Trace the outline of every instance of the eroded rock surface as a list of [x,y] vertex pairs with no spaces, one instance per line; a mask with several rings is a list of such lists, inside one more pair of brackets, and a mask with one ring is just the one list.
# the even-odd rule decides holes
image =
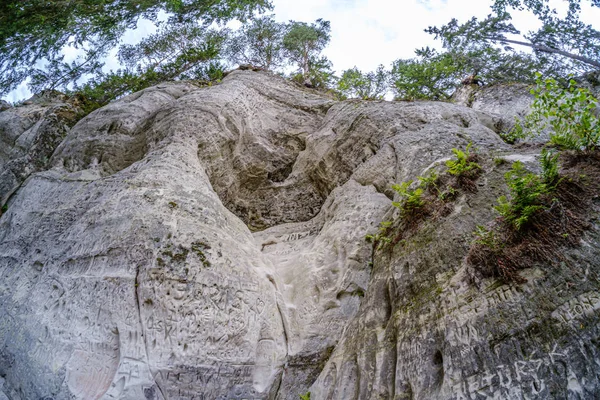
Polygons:
[[[453,95],[452,99],[456,103],[488,114],[494,118],[496,130],[500,133],[507,133],[515,126],[515,118],[520,119],[526,116],[535,97],[530,93],[531,85],[516,83],[504,83],[489,86],[465,85],[459,87]],[[546,141],[547,137],[540,139]]]
[[36,172],[47,169],[50,158],[77,119],[78,109],[66,101],[66,97],[56,92],[49,91],[39,96],[35,96],[23,105],[16,108],[5,102],[0,103],[0,205],[4,205],[8,199],[27,177]]
[[527,285],[512,287],[488,279],[469,284],[463,260],[474,226],[492,219],[491,205],[504,188],[501,168],[488,160],[476,194],[460,194],[450,214],[427,225],[413,239],[387,252],[375,251],[364,235],[376,233],[380,221],[395,218],[391,184],[415,178],[451,156],[451,149],[473,143],[483,155],[505,153],[507,158],[535,162],[536,152],[517,154],[497,136],[497,115],[450,103],[336,101],[266,73],[234,71],[217,87],[200,88],[188,83],[163,84],[129,96],[92,113],[74,126],[49,160],[48,169],[31,175],[10,201],[8,211],[0,221],[0,392],[12,399],[294,399],[310,390],[313,399],[473,398],[523,396],[589,397],[600,393],[595,369],[598,364],[598,232],[592,229],[582,249],[572,253],[578,260],[576,271],[531,269]]

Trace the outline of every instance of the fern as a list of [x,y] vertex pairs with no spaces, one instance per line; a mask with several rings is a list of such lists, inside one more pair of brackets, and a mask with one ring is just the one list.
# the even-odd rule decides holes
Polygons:
[[475,162],[471,161],[471,155],[470,151],[473,143],[469,143],[464,151],[453,147],[452,151],[455,155],[455,159],[448,160],[445,165],[448,167],[448,171],[451,175],[460,176],[465,176],[477,170],[481,169],[481,166]]
[[555,187],[559,182],[559,172],[558,153],[550,151],[543,149],[541,155],[540,162],[542,169],[542,179],[544,183],[550,187]]
[[498,204],[494,208],[499,214],[517,230],[519,230],[528,223],[532,215],[537,211],[545,208],[541,201],[542,196],[550,191],[550,189],[540,176],[526,171],[522,162],[518,161],[512,164],[512,169],[505,174],[505,179],[511,191],[511,196],[510,200],[505,196],[498,197]]
[[408,215],[424,206],[424,201],[422,197],[424,192],[424,191],[420,186],[414,190],[409,189],[413,182],[414,181],[410,180],[400,184],[396,184],[392,185],[392,189],[396,191],[400,197],[400,201],[391,203],[401,211],[401,215],[405,216]]

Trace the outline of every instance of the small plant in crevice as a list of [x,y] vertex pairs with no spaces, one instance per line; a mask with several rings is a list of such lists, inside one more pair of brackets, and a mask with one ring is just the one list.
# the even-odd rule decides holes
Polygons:
[[439,193],[438,183],[439,179],[439,175],[436,171],[432,170],[429,170],[427,174],[424,176],[418,176],[417,178],[419,182],[419,186],[425,188],[423,189],[429,190],[433,189],[437,191]]
[[476,238],[474,242],[475,244],[479,244],[487,247],[493,250],[498,250],[502,247],[502,243],[499,239],[498,233],[493,230],[481,225],[477,225],[476,229],[473,233]]
[[525,168],[522,162],[518,161],[512,164],[512,169],[505,174],[505,179],[510,191],[510,198],[506,196],[502,196],[497,199],[498,203],[494,208],[506,222],[513,226],[517,231],[527,224],[532,215],[539,210],[546,208],[544,196],[549,192],[548,185],[545,184],[543,178],[539,175],[528,172]]
[[552,198],[548,197],[555,189],[560,180],[559,177],[559,171],[558,154],[544,149],[541,154],[540,160],[541,174],[534,174],[527,171],[522,162],[518,161],[512,164],[511,170],[505,174],[505,180],[510,190],[510,200],[505,196],[498,197],[498,205],[494,207],[499,214],[517,230],[519,230],[526,225],[533,214],[548,207],[552,202]]
[[446,161],[446,165],[448,169],[448,173],[456,178],[458,186],[470,191],[475,191],[476,187],[474,182],[479,176],[482,171],[481,165],[477,162],[480,158],[476,152],[472,152],[472,143],[469,143],[466,147],[464,151],[456,148],[451,149],[455,157],[456,158]]
[[541,176],[543,181],[549,189],[553,190],[559,182],[559,171],[560,167],[558,161],[559,153],[545,148],[541,151],[540,163],[542,170]]
[[392,185],[392,189],[399,195],[399,201],[391,203],[393,206],[399,209],[402,217],[406,217],[419,211],[425,204],[423,199],[424,189],[419,186],[414,189],[410,189],[410,188],[414,181],[410,180],[399,184]]
[[8,205],[7,204],[3,205],[0,209],[0,216],[1,216],[5,213],[6,213],[8,209]]
[[382,221],[378,229],[378,233],[374,234],[368,234],[364,237],[369,243],[373,243],[374,249],[379,249],[383,247],[387,244],[391,242],[391,238],[387,236],[388,233],[392,225],[392,221]]
[[448,160],[446,164],[449,173],[456,176],[463,175],[469,175],[476,171],[481,169],[481,166],[474,161],[476,155],[470,152],[473,143],[469,143],[466,147],[464,151],[453,147],[452,151],[455,156],[455,159]]
[[303,395],[301,393],[299,396],[300,400],[310,400],[311,398],[311,394],[312,393],[308,392],[307,393]]
[[494,165],[497,167],[504,165],[507,161],[505,158],[498,156],[493,158]]

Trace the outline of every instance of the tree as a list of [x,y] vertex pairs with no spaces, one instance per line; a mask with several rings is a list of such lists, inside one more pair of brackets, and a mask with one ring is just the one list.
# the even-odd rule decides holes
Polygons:
[[325,56],[318,58],[310,58],[308,66],[309,70],[308,81],[302,72],[297,72],[296,74],[292,74],[291,79],[298,82],[316,89],[327,90],[332,89],[335,85],[337,78],[332,69],[332,62]]
[[223,68],[217,61],[228,32],[209,29],[194,23],[183,23],[165,26],[156,33],[144,38],[139,44],[122,46],[119,52],[119,59],[126,68],[106,73],[100,72],[82,86],[76,85],[72,94],[78,94],[86,113],[106,104],[111,101],[127,94],[138,91],[161,82],[184,79],[212,80],[221,78]]
[[[445,48],[453,48],[469,46],[474,43],[490,45],[491,44],[502,45],[507,52],[515,51],[510,45],[524,46],[533,50],[535,57],[544,64],[553,65],[553,70],[563,74],[570,72],[584,72],[593,69],[600,69],[600,32],[592,27],[580,21],[579,16],[581,11],[580,0],[568,0],[569,9],[565,18],[559,18],[556,10],[549,7],[548,0],[496,0],[492,7],[495,12],[480,22],[475,17],[461,25],[454,19],[442,27],[430,27],[426,31],[441,39]],[[528,9],[543,23],[539,31],[526,33],[521,40],[510,38],[506,35],[518,35],[522,33],[511,23],[510,9]],[[600,0],[589,0],[592,6],[600,7]]]
[[[548,6],[548,0],[496,0],[492,8],[496,13],[481,21],[474,18],[461,25],[455,18],[442,27],[429,27],[426,31],[442,41],[444,50],[440,52],[428,48],[417,50],[417,58],[395,61],[392,71],[393,90],[397,98],[414,99],[424,98],[437,100],[448,98],[464,77],[472,75],[487,84],[510,82],[536,83],[536,71],[565,83],[567,74],[584,72],[600,67],[600,32],[579,21],[580,0],[567,0],[570,6],[568,14],[563,20],[557,17],[557,12]],[[512,24],[509,8],[528,9],[542,21],[542,27],[538,31],[524,35],[523,41],[507,36],[521,34]],[[534,52],[523,52],[513,48],[513,44],[530,48]],[[595,6],[599,5],[600,0],[589,0]]]
[[199,68],[203,68],[207,62],[214,61],[221,55],[223,44],[227,37],[227,31],[219,31],[202,26],[195,23],[188,22],[179,24],[166,25],[156,33],[148,36],[136,45],[122,45],[119,52],[119,59],[124,66],[143,73],[153,71],[160,75],[163,81],[181,79],[193,79],[197,77]]
[[433,49],[429,48],[425,48],[416,51],[417,58],[402,60],[396,60],[393,64],[391,73],[392,89],[396,99],[409,100],[423,99],[440,100],[444,100],[449,98],[459,82],[464,72],[464,68],[453,54],[449,52],[440,53]]
[[283,38],[285,31],[285,24],[277,23],[272,15],[261,17],[254,19],[248,24],[243,26],[231,36],[226,45],[226,53],[227,57],[232,63],[241,64],[248,64],[268,70],[272,70],[281,66],[284,60],[283,47]]
[[304,84],[308,86],[313,86],[311,75],[311,67],[324,64],[323,60],[318,58],[320,53],[330,41],[330,23],[321,19],[317,19],[315,23],[309,24],[302,22],[290,21],[287,31],[283,39],[283,45],[286,51],[287,56],[297,65],[302,74],[304,80]]
[[423,99],[442,100],[449,99],[457,87],[466,76],[475,76],[480,81],[486,84],[493,84],[509,82],[535,83],[536,78],[535,72],[540,71],[553,76],[559,74],[554,64],[547,63],[530,54],[519,52],[507,52],[500,48],[489,46],[484,43],[473,42],[459,45],[455,43],[441,52],[428,48],[416,50],[417,57],[406,60],[398,60],[394,62],[391,74],[392,89],[398,99]]
[[[64,86],[87,73],[98,73],[101,64],[100,60],[112,49],[117,46],[126,29],[135,27],[139,19],[143,18],[155,21],[159,12],[167,12],[170,16],[169,23],[183,23],[201,20],[205,25],[215,21],[224,21],[234,18],[245,18],[257,11],[261,11],[271,6],[268,0],[69,0],[3,0],[0,4],[0,95],[8,92],[30,76],[38,75],[43,78],[36,80],[50,87]],[[61,49],[69,45],[83,50],[84,55],[74,63],[66,64],[62,62]]]
[[347,70],[343,72],[338,82],[338,89],[344,96],[352,98],[369,99],[382,99],[385,95],[388,89],[389,83],[389,72],[385,70],[384,66],[380,65],[375,72],[363,73],[355,67]]

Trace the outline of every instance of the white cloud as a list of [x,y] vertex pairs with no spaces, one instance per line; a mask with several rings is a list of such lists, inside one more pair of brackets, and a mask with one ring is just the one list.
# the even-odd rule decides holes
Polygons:
[[338,72],[355,66],[363,70],[374,70],[380,63],[388,67],[395,59],[414,57],[414,49],[426,46],[440,46],[432,37],[423,31],[429,26],[446,24],[453,17],[463,21],[473,16],[484,17],[490,12],[488,1],[466,4],[458,0],[408,0],[404,1],[376,0],[334,0],[327,2],[316,0],[305,0],[301,2],[291,2],[287,0],[274,0],[276,20],[285,21],[290,19],[311,22],[320,17],[331,21],[331,41],[324,54],[332,60],[334,67]]
[[[401,58],[410,58],[414,56],[414,49],[426,46],[439,47],[441,43],[423,31],[430,26],[440,26],[455,18],[460,22],[464,22],[474,16],[481,19],[491,13],[491,0],[478,1],[452,0],[332,0],[325,2],[321,0],[306,0],[302,1],[274,0],[276,20],[286,21],[291,19],[310,22],[320,18],[331,21],[331,41],[324,54],[330,58],[338,72],[356,66],[362,70],[373,70],[380,64],[389,67],[394,60]],[[529,13],[512,11],[513,23],[523,33],[539,28],[540,22]],[[582,20],[591,24],[600,20],[600,9],[583,4],[581,16]],[[566,9],[566,2],[562,0],[551,0],[551,5],[564,13]]]

